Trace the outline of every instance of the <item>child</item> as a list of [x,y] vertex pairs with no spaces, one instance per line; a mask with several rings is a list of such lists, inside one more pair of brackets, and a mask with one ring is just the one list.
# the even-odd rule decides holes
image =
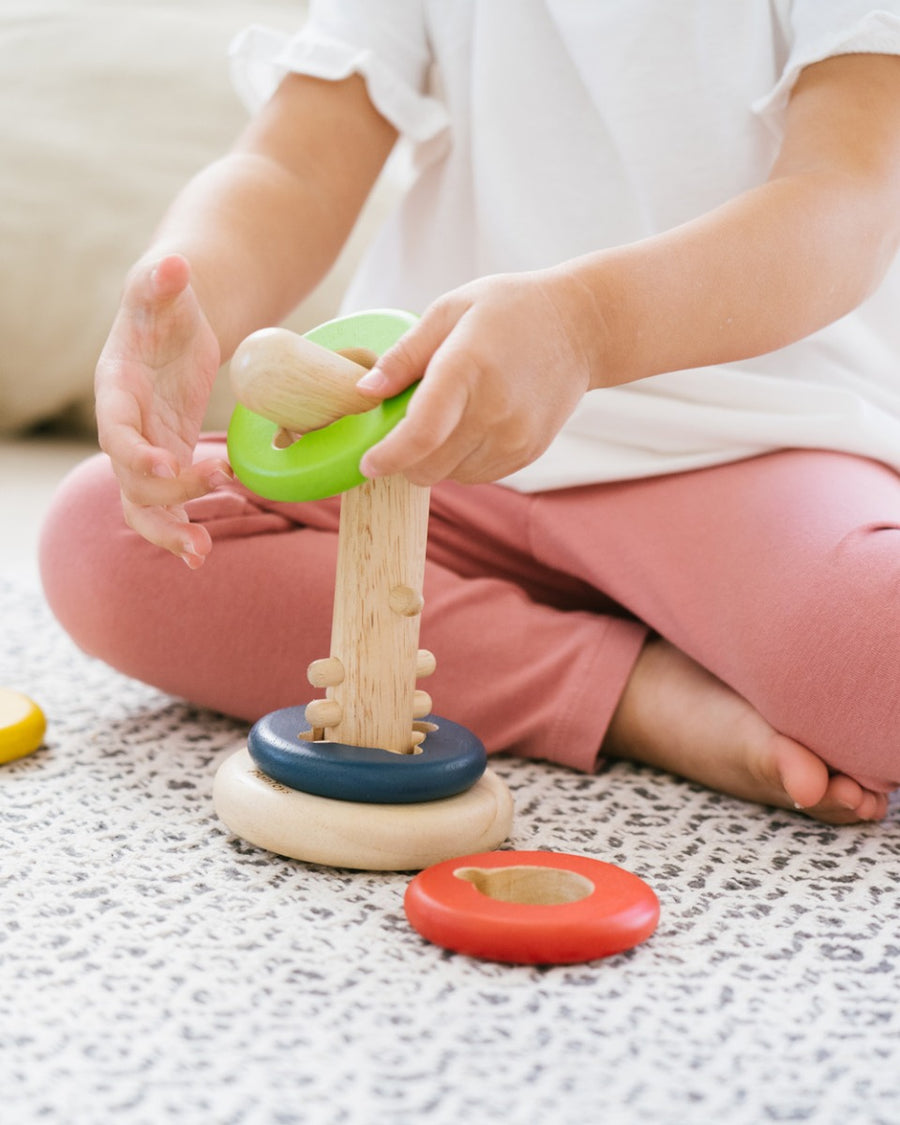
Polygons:
[[101,456],[64,483],[41,544],[45,592],[60,620],[85,650],[162,689],[247,719],[306,699],[305,664],[328,651],[338,500],[290,505],[261,500],[232,479],[221,437],[200,438],[201,419],[216,370],[248,332],[280,320],[318,282],[335,258],[399,135],[412,147],[417,177],[347,294],[347,308],[395,307],[419,310],[423,318],[362,382],[375,402],[422,378],[406,419],[362,460],[367,476],[399,472],[434,488],[421,642],[436,652],[435,708],[476,731],[489,746],[593,771],[601,754],[644,761],[735,795],[839,823],[881,818],[900,779],[900,318],[900,268],[900,0],[708,0],[577,3],[564,0],[337,0],[314,5],[305,30],[290,40],[252,29],[235,50],[240,87],[260,109],[231,153],[199,175],[174,202],[148,251],[132,270],[96,376]]

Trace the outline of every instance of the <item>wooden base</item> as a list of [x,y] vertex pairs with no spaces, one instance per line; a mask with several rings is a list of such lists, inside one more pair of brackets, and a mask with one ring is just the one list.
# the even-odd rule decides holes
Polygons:
[[316,796],[282,786],[259,771],[245,747],[224,761],[215,778],[213,796],[217,814],[232,832],[253,844],[280,855],[322,865],[361,870],[386,871],[420,870],[453,857],[495,849],[510,835],[514,803],[504,782],[489,768],[472,788],[456,796],[417,804],[389,805],[344,801]]

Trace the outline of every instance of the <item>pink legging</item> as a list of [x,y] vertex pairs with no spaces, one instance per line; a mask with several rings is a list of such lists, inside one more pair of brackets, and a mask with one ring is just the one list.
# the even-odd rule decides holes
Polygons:
[[[426,685],[438,712],[476,731],[488,748],[551,760],[588,771],[595,768],[606,728],[649,630],[665,637],[743,696],[775,727],[871,788],[890,789],[900,784],[900,539],[900,476],[877,462],[829,452],[786,451],[702,471],[530,495],[495,486],[440,485],[433,491],[421,642],[438,656],[438,671]],[[204,567],[196,572],[140,539],[123,523],[116,480],[100,455],[76,469],[62,485],[44,531],[40,559],[46,595],[59,620],[83,649],[127,674],[195,703],[246,719],[314,697],[304,675],[309,661],[328,655],[339,501],[287,505],[261,500],[236,483],[190,505],[192,518],[206,525],[216,544]],[[199,454],[223,455],[222,439],[210,438]]]

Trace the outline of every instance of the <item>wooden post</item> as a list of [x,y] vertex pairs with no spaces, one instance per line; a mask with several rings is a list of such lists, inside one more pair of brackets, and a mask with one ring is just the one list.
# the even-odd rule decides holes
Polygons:
[[[434,658],[418,649],[430,492],[399,475],[367,481],[342,496],[330,657],[312,663],[307,673],[313,685],[327,688],[326,698],[310,702],[305,713],[315,738],[406,753],[413,752],[422,735],[412,725],[431,710],[428,694],[416,690],[415,679],[434,670]],[[348,414],[372,408],[375,402],[354,389],[366,367],[283,329],[270,329],[247,338],[232,359],[232,384],[241,403],[295,434],[318,428]]]
[[342,496],[332,635],[331,656],[339,659],[343,672],[341,682],[328,688],[328,697],[341,704],[340,722],[324,728],[325,737],[351,745],[371,746],[402,753],[413,751],[416,668],[430,490],[411,484],[400,475],[365,482]]

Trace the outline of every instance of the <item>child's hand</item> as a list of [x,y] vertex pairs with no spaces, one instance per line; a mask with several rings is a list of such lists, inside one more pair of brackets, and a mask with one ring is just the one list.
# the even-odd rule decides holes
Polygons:
[[212,546],[207,530],[190,523],[183,507],[186,501],[203,495],[233,475],[226,461],[210,460],[192,465],[192,456],[219,361],[219,345],[190,284],[189,264],[179,256],[168,256],[154,265],[139,265],[129,278],[120,308],[96,370],[96,405],[100,447],[108,454],[121,487],[123,507],[127,524],[149,541],[181,557],[192,569],[201,565]]
[[587,351],[580,343],[585,330],[584,292],[561,270],[486,277],[451,292],[433,304],[415,326],[383,356],[358,386],[378,397],[390,397],[421,378],[404,420],[363,458],[360,469],[369,477],[401,473],[414,483],[430,486],[447,477],[469,483],[495,481],[529,464],[545,450],[591,384]]

